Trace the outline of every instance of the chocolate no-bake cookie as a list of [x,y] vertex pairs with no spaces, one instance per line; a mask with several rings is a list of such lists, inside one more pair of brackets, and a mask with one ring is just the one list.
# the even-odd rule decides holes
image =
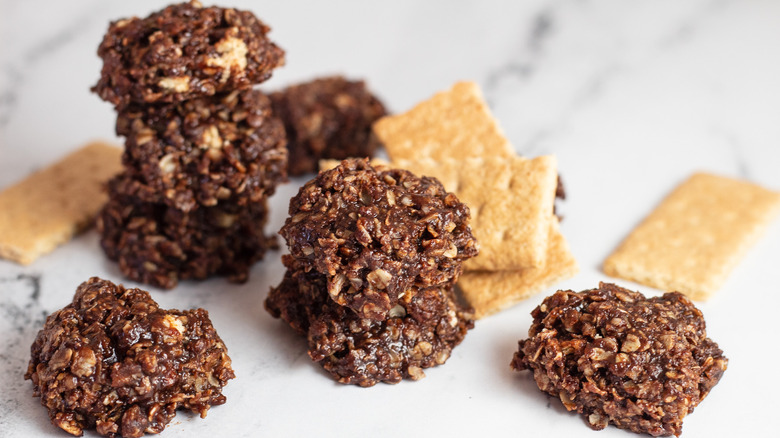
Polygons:
[[241,205],[262,200],[273,194],[277,185],[286,180],[287,155],[285,130],[281,121],[272,115],[270,100],[257,90],[236,91],[172,104],[145,105],[133,103],[119,110],[116,126],[117,134],[127,137],[123,159],[126,170],[138,183],[149,186],[147,202],[163,202],[187,212],[197,205],[213,206],[224,200]]
[[216,207],[201,207],[188,213],[162,203],[143,202],[135,195],[126,192],[128,186],[135,187],[123,173],[109,182],[109,201],[98,216],[97,225],[101,238],[101,245],[109,258],[118,261],[121,272],[130,279],[165,288],[174,288],[180,279],[204,279],[213,275],[226,275],[230,281],[239,282],[246,281],[250,266],[264,256],[266,250],[275,245],[273,238],[265,235],[263,230],[267,217],[267,204],[265,200],[244,206],[237,206],[223,203]]
[[266,309],[275,317],[284,319],[299,333],[308,337],[310,358],[319,363],[341,383],[371,386],[379,382],[396,383],[405,378],[418,379],[424,377],[423,369],[445,363],[454,347],[460,343],[468,330],[474,326],[471,312],[456,302],[450,286],[428,288],[405,296],[389,312],[385,320],[377,321],[361,317],[348,307],[338,305],[328,297],[326,276],[314,271],[307,271],[288,254],[283,260],[288,269],[281,284],[271,291],[265,303]]
[[305,184],[290,202],[289,216],[279,233],[286,239],[292,255],[308,270],[312,269],[326,276],[328,293],[336,303],[350,307],[363,317],[382,321],[404,296],[429,287],[443,287],[453,284],[462,272],[462,261],[476,255],[479,247],[469,228],[469,209],[453,193],[448,193],[436,179],[416,176],[406,170],[374,168],[366,159],[351,159],[330,170],[322,172],[313,180]]
[[342,159],[353,157],[372,157],[378,143],[370,141],[372,123],[387,113],[383,105],[366,87],[364,81],[353,81],[338,76],[318,79],[305,83],[294,85],[270,95],[275,114],[283,120],[287,132],[289,155],[289,175],[296,175],[317,172],[319,160],[323,158]]
[[683,418],[695,408],[718,382],[729,363],[715,342],[707,337],[702,313],[683,295],[675,292],[648,299],[640,293],[624,289],[612,284],[601,283],[599,288],[581,292],[559,291],[544,300],[532,313],[534,321],[529,331],[529,338],[519,342],[519,351],[513,356],[512,367],[516,370],[530,370],[541,390],[561,400],[566,409],[580,413],[592,429],[602,429],[611,423],[620,428],[656,436],[681,435]]
[[234,375],[227,349],[213,327],[207,312],[202,309],[182,311],[161,309],[145,290],[129,289],[98,278],[91,278],[79,286],[71,304],[49,316],[31,347],[31,358],[25,378],[32,380],[35,394],[48,409],[52,423],[71,434],[81,436],[83,429],[94,429],[102,436],[129,438],[162,431],[175,415],[177,409],[187,409],[204,417],[211,406],[224,404],[226,400],[221,390]]
[[101,98],[121,108],[131,102],[142,103],[176,102],[239,89],[246,89],[269,78],[273,69],[284,64],[284,51],[268,39],[267,33],[271,30],[250,12],[229,8],[203,7],[197,0],[173,5],[142,19],[135,17],[112,22],[97,52],[104,62],[101,77],[93,89]]
[[273,115],[269,98],[250,87],[269,78],[272,69],[284,63],[284,53],[266,37],[269,29],[250,12],[214,7],[204,8],[197,0],[168,7],[143,19],[133,18],[112,22],[97,53],[104,60],[101,79],[92,90],[117,107],[116,133],[126,137],[123,159],[124,173],[110,181],[109,201],[97,219],[103,248],[110,259],[117,260],[123,273],[131,279],[172,289],[180,279],[203,279],[212,275],[227,275],[233,281],[246,281],[250,265],[261,258],[272,241],[262,233],[267,216],[267,199],[286,178],[287,159],[286,136],[283,123]]

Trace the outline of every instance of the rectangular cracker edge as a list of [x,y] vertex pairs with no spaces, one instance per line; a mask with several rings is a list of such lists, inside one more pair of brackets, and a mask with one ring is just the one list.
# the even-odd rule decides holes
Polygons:
[[705,173],[696,173],[674,189],[625,239],[604,262],[603,271],[608,275],[625,279],[666,291],[678,291],[696,300],[706,300],[722,287],[731,271],[760,237],[771,222],[780,212],[780,194],[751,183]]
[[461,277],[458,285],[464,297],[474,309],[476,319],[483,318],[508,308],[567,279],[571,278],[579,272],[578,263],[571,252],[567,242],[560,232],[557,221],[553,221],[550,228],[550,244],[547,250],[547,262],[544,267],[536,268],[529,268],[513,271],[465,271]]
[[88,227],[107,198],[104,185],[109,178],[121,171],[121,148],[101,142],[93,142],[62,158],[58,161],[0,192],[0,257],[26,265],[70,239],[74,235]]
[[497,121],[492,115],[477,83],[464,81],[456,83],[451,89],[436,94],[428,100],[419,103],[413,108],[405,113],[383,117],[375,122],[372,129],[375,136],[384,146],[392,160],[430,158],[438,160],[453,157],[514,156],[514,152]]

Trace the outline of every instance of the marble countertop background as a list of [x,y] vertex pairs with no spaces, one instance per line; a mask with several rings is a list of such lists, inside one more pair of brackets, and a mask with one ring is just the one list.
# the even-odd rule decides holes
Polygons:
[[[735,0],[591,1],[366,1],[232,1],[224,4],[252,10],[273,28],[271,37],[287,51],[287,63],[261,88],[269,90],[334,72],[365,79],[392,111],[399,112],[462,79],[477,81],[510,140],[522,156],[556,154],[569,197],[564,204],[562,230],[580,264],[581,273],[557,287],[583,290],[609,279],[600,270],[601,261],[670,190],[694,171],[706,171],[749,180],[780,191],[780,2]],[[512,373],[508,365],[519,339],[526,337],[531,311],[545,295],[536,296],[496,316],[480,320],[444,366],[428,370],[425,380],[364,388],[337,385],[305,356],[305,342],[263,310],[262,300],[283,275],[278,253],[271,253],[252,270],[250,282],[236,286],[218,278],[200,283],[187,282],[168,292],[148,288],[163,307],[205,307],[230,350],[238,378],[226,386],[227,404],[213,409],[204,421],[181,411],[161,436],[436,436],[497,435],[625,437],[629,433],[612,427],[593,433],[577,415],[565,412],[560,403],[540,393],[528,374]],[[46,1],[0,0],[0,190],[92,139],[113,139],[114,111],[88,91],[98,78],[101,64],[95,52],[109,21],[163,8],[163,2],[90,0]],[[698,304],[707,318],[708,332],[730,359],[729,370],[707,399],[685,420],[684,437],[772,436],[780,381],[773,376],[779,356],[775,340],[780,302],[780,226],[776,221],[712,300]],[[93,275],[123,282],[117,267],[105,259],[93,230],[26,267],[0,260],[0,437],[67,436],[49,423],[45,410],[22,377],[29,357],[29,347],[46,314],[69,303],[78,284]],[[285,219],[287,202],[304,180],[296,178],[275,194],[269,230],[277,230]],[[653,295],[661,292],[618,279],[617,283]]]

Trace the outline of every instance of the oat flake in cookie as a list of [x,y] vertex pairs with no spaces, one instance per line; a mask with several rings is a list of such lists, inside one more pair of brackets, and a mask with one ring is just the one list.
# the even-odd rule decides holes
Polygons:
[[365,159],[351,159],[330,170],[322,172],[314,179],[305,184],[290,202],[289,217],[279,232],[286,240],[292,255],[308,270],[314,270],[326,276],[328,293],[337,304],[349,307],[362,317],[377,320],[384,320],[388,313],[404,296],[422,288],[447,286],[455,283],[462,272],[462,261],[477,255],[478,246],[469,226],[469,208],[433,178],[416,176],[406,170],[375,168]]
[[230,8],[204,7],[197,0],[170,6],[145,18],[130,18],[112,22],[98,50],[98,55],[104,60],[101,77],[93,89],[101,98],[121,108],[131,102],[144,103],[176,102],[237,89],[246,89],[269,78],[273,69],[284,64],[284,51],[268,39],[267,33],[271,30],[250,12]]
[[600,283],[599,288],[581,292],[559,291],[547,298],[532,313],[534,321],[529,331],[529,338],[520,342],[511,365],[516,371],[530,370],[541,390],[561,400],[567,410],[579,412],[593,429],[603,429],[610,423],[620,428],[656,436],[681,435],[683,417],[692,412],[718,382],[727,366],[728,360],[715,342],[707,337],[702,313],[684,295],[674,292],[647,299],[640,293],[627,290],[612,284]]
[[206,311],[202,309],[182,311],[160,309],[147,292],[139,289],[128,289],[105,280],[94,277],[79,285],[72,303],[50,315],[31,347],[31,358],[25,378],[33,381],[34,393],[48,409],[52,423],[71,434],[80,436],[84,429],[94,429],[102,436],[140,437],[146,433],[160,433],[172,419],[177,409],[186,409],[205,417],[210,406],[226,403],[221,390],[234,375],[227,349],[213,327]]

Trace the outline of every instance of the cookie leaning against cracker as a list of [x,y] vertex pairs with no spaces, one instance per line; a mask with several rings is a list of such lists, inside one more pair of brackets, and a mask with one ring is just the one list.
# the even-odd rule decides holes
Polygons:
[[446,189],[455,193],[470,208],[472,219],[472,230],[480,244],[480,255],[467,261],[464,266],[466,270],[513,270],[544,265],[551,222],[555,220],[552,213],[557,181],[556,160],[554,156],[545,156],[529,159],[515,156],[456,159],[452,158],[444,159],[396,160],[390,165],[409,170],[416,174],[435,177],[440,180]]
[[[465,270],[458,283],[458,287],[475,312],[475,318],[479,319],[501,311],[559,282],[572,277],[579,271],[577,262],[559,228],[558,220],[551,215],[543,214],[536,218],[548,222],[546,242],[541,248],[544,252],[542,266],[500,270],[493,269],[488,262],[483,263],[488,268]],[[440,162],[429,159],[417,160],[398,160],[390,164],[378,159],[370,161],[374,167],[396,166],[436,177],[441,180],[447,190],[459,190],[458,195],[466,202],[474,202],[472,198],[476,198],[478,203],[485,198],[479,187],[467,191],[469,185],[459,182],[463,175],[473,175],[470,166],[478,167],[486,160],[474,158],[458,161],[450,159]],[[506,256],[515,257],[520,253],[517,246],[504,246],[500,240],[493,245],[477,238],[481,243],[480,257],[488,253],[485,259],[500,265],[507,262]],[[472,224],[493,222],[490,217],[484,218],[486,209],[471,207]],[[538,202],[532,197],[525,197],[525,203],[520,191],[515,191],[511,196],[520,197],[519,204],[521,210],[532,208]],[[536,216],[516,211],[514,215],[506,218],[506,227],[522,222],[519,218]],[[505,203],[506,211],[513,211],[514,204],[506,199],[500,200],[499,193],[494,192],[487,202]],[[323,171],[339,165],[339,160],[320,160],[320,167]],[[498,164],[498,167],[506,165],[505,158],[487,159]],[[479,225],[472,225],[472,232],[476,235],[481,233]],[[465,262],[465,267],[470,267],[475,258]],[[484,179],[474,178],[478,184],[486,183]],[[544,189],[535,194],[550,193]],[[545,207],[540,207],[538,212],[543,212]],[[519,157],[518,161],[529,161]],[[530,235],[531,240],[539,236]],[[526,233],[533,227],[525,228]]]
[[106,181],[121,170],[122,149],[95,141],[70,154],[54,164],[31,175],[0,193],[0,256],[26,265],[57,247],[88,227],[107,198],[104,188]]
[[603,267],[605,274],[638,282],[658,289],[679,291],[697,300],[707,299],[722,286],[728,275],[780,211],[780,194],[747,182],[704,173],[697,173],[675,189],[621,244],[606,260]]

